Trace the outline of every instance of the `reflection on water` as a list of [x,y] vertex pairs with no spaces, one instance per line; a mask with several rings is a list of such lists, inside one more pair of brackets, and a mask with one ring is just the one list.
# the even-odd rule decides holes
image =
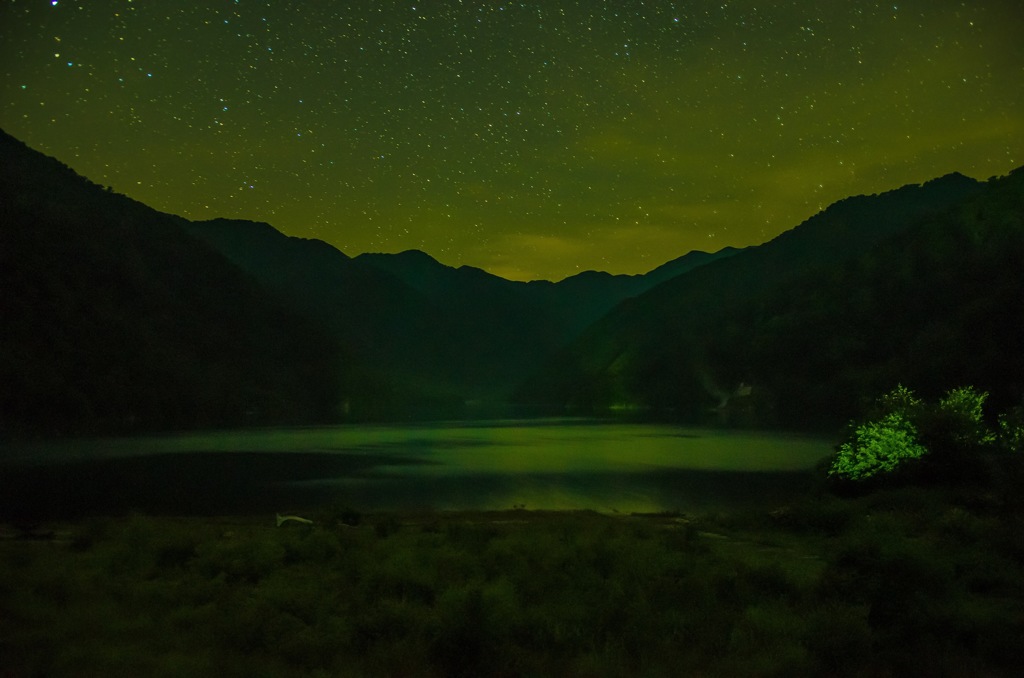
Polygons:
[[[342,503],[364,510],[429,508],[440,509],[502,509],[517,506],[540,509],[591,509],[620,512],[686,510],[722,503],[778,501],[804,484],[809,469],[830,452],[832,440],[796,435],[686,428],[659,424],[630,424],[563,419],[453,423],[410,426],[356,426],[232,431],[155,437],[76,441],[3,450],[7,459],[31,460],[34,465],[5,473],[4,494],[16,493],[20,501],[59,507],[60,513],[127,509],[191,513],[281,510],[323,503]],[[0,509],[11,511],[11,498]]]

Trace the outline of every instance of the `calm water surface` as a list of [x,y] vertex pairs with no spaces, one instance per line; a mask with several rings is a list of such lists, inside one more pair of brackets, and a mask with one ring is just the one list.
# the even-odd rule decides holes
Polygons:
[[524,506],[529,509],[590,509],[619,512],[689,510],[723,504],[778,502],[804,487],[812,467],[831,452],[834,441],[816,437],[757,432],[685,428],[677,426],[559,419],[253,430],[67,442],[5,450],[8,459],[33,460],[35,479],[62,476],[58,488],[40,494],[64,510],[103,501],[115,508],[167,512],[199,512],[287,510],[331,503],[366,510],[399,509],[500,509]]

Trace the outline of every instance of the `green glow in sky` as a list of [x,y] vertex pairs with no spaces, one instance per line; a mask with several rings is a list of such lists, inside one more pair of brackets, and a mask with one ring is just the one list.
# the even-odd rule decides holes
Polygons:
[[513,279],[558,279],[585,269],[637,274],[691,250],[760,244],[848,194],[873,193],[959,171],[980,179],[1010,171],[1024,160],[1024,13],[1018,0],[867,2],[832,0],[676,2],[591,0],[399,2],[369,1],[0,0],[0,127],[93,180],[162,210],[199,220],[221,216],[267,221],[290,235],[321,238],[349,254],[419,248],[450,265],[470,264]]

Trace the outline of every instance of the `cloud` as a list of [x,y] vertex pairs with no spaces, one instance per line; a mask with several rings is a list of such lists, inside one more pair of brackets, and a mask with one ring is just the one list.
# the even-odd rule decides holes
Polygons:
[[499,276],[515,280],[558,280],[588,270],[599,270],[617,274],[634,274],[645,273],[670,260],[694,250],[717,251],[729,243],[704,231],[680,230],[669,224],[634,224],[628,227],[608,222],[602,223],[578,224],[574,231],[575,235],[534,233],[517,233],[501,236],[487,246],[468,252],[465,258],[475,261],[484,260],[483,268]]

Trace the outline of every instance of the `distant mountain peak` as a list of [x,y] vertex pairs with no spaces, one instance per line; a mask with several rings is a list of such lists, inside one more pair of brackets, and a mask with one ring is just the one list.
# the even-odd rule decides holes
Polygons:
[[400,252],[392,256],[413,260],[419,259],[420,260],[424,260],[436,263],[440,263],[437,259],[424,251],[416,248],[412,248]]

